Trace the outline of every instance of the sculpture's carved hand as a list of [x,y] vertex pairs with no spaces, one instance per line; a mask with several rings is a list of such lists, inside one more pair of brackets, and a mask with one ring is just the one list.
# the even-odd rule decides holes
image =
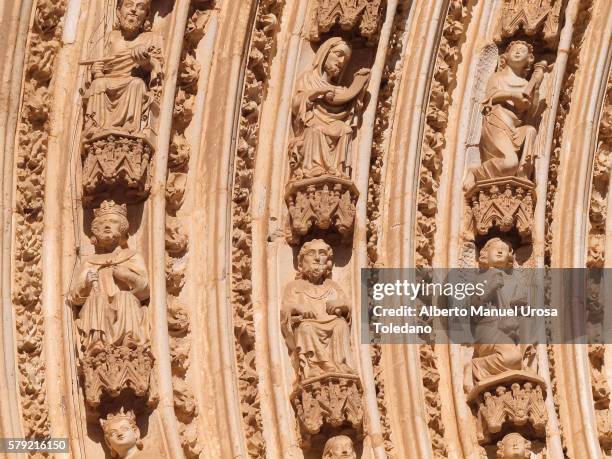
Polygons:
[[92,76],[94,79],[100,78],[104,76],[104,62],[95,62],[92,66],[91,68]]
[[331,315],[335,315],[340,317],[345,316],[348,312],[348,307],[345,302],[340,299],[335,299],[331,300],[328,300],[326,304],[326,312]]
[[327,94],[331,93],[332,95],[332,100],[333,98],[333,92],[325,90],[315,90],[317,91],[312,91],[309,96],[309,101],[313,102],[317,99],[324,97],[326,97]]
[[530,96],[524,92],[521,91],[517,92],[510,92],[510,98],[517,108],[522,111],[528,108],[530,104]]
[[333,102],[335,96],[335,92],[333,91],[327,91],[324,96],[326,101],[330,103]]
[[370,78],[371,70],[367,68],[361,68],[355,73],[355,77],[353,78],[357,79],[362,80],[367,82]]
[[131,56],[136,63],[141,66],[145,66],[149,65],[151,61],[151,57],[146,47],[142,45],[138,45],[131,50]]
[[300,309],[298,312],[298,316],[299,315],[304,319],[316,319],[316,314],[311,310],[304,309]]
[[86,285],[90,291],[93,285],[93,284],[99,280],[99,275],[97,270],[93,269],[92,269],[87,272],[86,279]]

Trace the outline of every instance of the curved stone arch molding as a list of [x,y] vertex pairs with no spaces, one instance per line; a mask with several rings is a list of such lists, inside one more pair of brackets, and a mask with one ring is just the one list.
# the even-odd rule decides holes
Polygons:
[[[457,266],[463,201],[462,183],[466,156],[466,144],[469,133],[474,93],[474,83],[479,71],[480,58],[491,42],[480,37],[491,37],[495,24],[495,13],[501,5],[501,0],[493,2],[479,2],[474,8],[462,56],[462,61],[457,73],[457,85],[455,89],[446,134],[447,145],[443,152],[443,162],[438,199],[439,209],[436,218],[435,253],[433,263],[433,267],[448,267]],[[440,365],[442,379],[446,381],[446,394],[442,394],[443,399],[451,403],[443,404],[442,415],[447,422],[449,442],[458,457],[475,458],[479,455],[471,410],[468,406],[463,387],[465,351],[463,346],[455,344],[439,346],[438,356],[445,364]]]
[[[381,264],[386,267],[415,267],[414,249],[417,193],[419,178],[420,153],[428,98],[438,49],[449,4],[447,0],[439,0],[434,2],[420,2],[413,4],[406,28],[408,32],[408,43],[416,43],[407,50],[401,71],[397,99],[390,137],[388,157],[385,161],[384,192],[381,207],[381,234],[385,236],[381,242]],[[428,430],[418,345],[402,345],[398,346],[383,346],[382,356],[385,385],[385,397],[395,401],[388,411],[395,447],[399,455],[413,455],[420,458],[434,457],[430,435]]]
[[[248,454],[242,416],[238,369],[236,363],[235,345],[231,295],[232,279],[232,188],[235,148],[234,139],[240,106],[246,60],[244,50],[248,48],[249,39],[258,4],[256,0],[244,2],[223,1],[218,11],[218,19],[213,17],[216,39],[206,53],[213,53],[205,91],[204,107],[215,107],[215,110],[204,110],[201,122],[201,138],[193,173],[191,224],[194,232],[199,231],[190,238],[190,251],[192,259],[187,268],[198,280],[187,285],[188,295],[196,304],[193,320],[195,355],[200,362],[193,362],[202,381],[196,395],[201,412],[199,418],[212,417],[204,431],[216,436],[218,447],[218,451],[204,447],[206,456],[211,458],[222,457],[248,458]],[[196,264],[194,260],[207,260]]]
[[0,90],[0,99],[3,103],[0,115],[0,156],[3,161],[3,171],[0,179],[2,190],[2,229],[1,256],[2,276],[1,287],[3,308],[1,313],[2,323],[0,330],[0,347],[3,351],[3,357],[0,366],[4,390],[0,396],[0,432],[3,437],[23,437],[23,430],[20,421],[19,395],[17,385],[17,371],[14,359],[16,354],[14,331],[14,314],[12,306],[11,269],[13,226],[12,216],[10,210],[13,206],[13,191],[14,183],[13,176],[16,130],[20,112],[21,89],[24,71],[24,63],[27,52],[26,46],[33,4],[33,0],[22,0],[1,4],[0,9],[1,24],[6,38],[0,41],[5,52],[0,67],[2,86]]
[[[572,96],[573,100],[586,101],[582,104],[572,104],[565,124],[573,129],[564,131],[559,167],[559,185],[553,213],[552,267],[585,267],[587,258],[588,215],[594,155],[596,150],[599,119],[609,74],[611,54],[610,39],[612,35],[612,18],[609,14],[609,5],[601,0],[593,3],[592,18],[582,48],[591,52],[581,52],[580,65],[576,74]],[[597,427],[591,390],[589,362],[586,345],[556,345],[554,351],[559,357],[562,371],[557,372],[562,380],[560,399],[564,402],[560,408],[561,419],[569,431],[565,436],[569,453],[574,455],[585,454],[593,458],[602,457],[597,434]],[[578,409],[579,416],[575,416],[574,406]]]

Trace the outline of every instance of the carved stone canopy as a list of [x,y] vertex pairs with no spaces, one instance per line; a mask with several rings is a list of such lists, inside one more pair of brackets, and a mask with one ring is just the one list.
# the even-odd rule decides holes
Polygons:
[[358,376],[351,374],[330,373],[325,375],[307,379],[300,382],[297,389],[291,394],[291,400],[298,418],[303,437],[307,438],[318,433],[324,427],[338,428],[348,425],[358,431],[362,430],[363,413],[361,384]]
[[506,234],[516,228],[524,243],[531,241],[533,224],[533,215],[535,204],[535,185],[530,180],[514,177],[502,177],[477,182],[466,194],[475,235],[486,235],[492,228]]
[[355,206],[359,193],[356,187],[352,181],[344,178],[329,175],[288,182],[285,198],[289,212],[289,228],[290,234],[287,241],[292,244],[298,244],[303,236],[318,229],[323,231],[334,230],[342,236],[343,242],[349,242],[352,235],[356,210]]
[[136,398],[150,405],[156,403],[156,397],[151,390],[151,373],[154,362],[154,358],[149,348],[138,346],[133,347],[109,345],[103,351],[93,353],[87,350],[81,362],[79,369],[83,379],[85,392],[85,401],[90,408],[96,410],[104,399],[113,399],[121,396],[123,391],[128,391],[133,402]]
[[498,43],[505,39],[513,36],[521,30],[527,35],[531,36],[541,33],[545,41],[550,45],[557,41],[559,34],[560,16],[560,12],[563,0],[505,0],[501,9],[495,40]]
[[520,429],[529,433],[530,437],[544,438],[547,419],[544,401],[546,396],[546,383],[540,376],[531,371],[516,370],[508,371],[482,381],[471,390],[467,397],[468,402],[472,407],[478,418],[478,436],[481,444],[490,442],[492,437],[509,429]]
[[331,31],[337,24],[342,31],[357,33],[372,43],[375,42],[381,22],[385,1],[383,0],[318,0],[312,14],[312,23],[309,37],[311,41],[319,41],[322,35]]
[[82,170],[83,192],[83,202],[87,205],[96,205],[100,198],[105,198],[111,192],[121,194],[127,202],[137,202],[147,198],[150,188],[150,178],[151,160],[155,147],[142,135],[130,135],[119,132],[115,133],[106,131],[83,142],[82,156],[83,166]]

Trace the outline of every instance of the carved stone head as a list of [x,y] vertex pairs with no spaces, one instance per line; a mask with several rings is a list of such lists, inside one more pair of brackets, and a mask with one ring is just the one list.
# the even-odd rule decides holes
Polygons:
[[518,76],[526,77],[530,71],[535,59],[532,45],[524,41],[519,40],[510,42],[509,44],[504,52],[500,57],[500,64],[499,62],[500,69],[504,69],[506,67],[510,67]]
[[506,435],[502,440],[497,443],[497,450],[496,459],[529,459],[531,452],[531,442],[518,433],[513,432]]
[[127,217],[127,209],[125,204],[119,205],[110,199],[102,202],[99,208],[94,210],[94,219],[92,223],[92,244],[98,248],[114,249],[116,246],[124,244],[127,240],[129,224]]
[[493,238],[486,242],[486,243],[480,252],[479,261],[479,267],[483,269],[493,268],[504,269],[512,268],[515,260],[513,250],[510,244],[500,238]]
[[304,244],[300,250],[298,257],[298,278],[304,279],[316,284],[320,283],[331,276],[333,265],[332,256],[333,258],[333,251],[331,247],[321,239],[314,239]]
[[340,37],[333,37],[323,43],[317,51],[313,64],[316,70],[322,76],[327,75],[330,82],[339,82],[346,67],[351,57],[352,51],[350,44]]
[[121,30],[130,34],[136,34],[150,28],[150,24],[148,20],[151,6],[151,0],[119,0],[117,6],[117,18],[119,27]]
[[111,451],[112,456],[116,458],[130,458],[136,453],[138,449],[142,449],[142,442],[140,439],[140,432],[135,421],[135,414],[131,411],[125,412],[122,407],[119,412],[115,414],[109,414],[106,419],[101,419],[100,423],[104,433],[104,438],[107,445]]
[[322,459],[356,459],[356,453],[351,438],[344,435],[340,435],[329,438],[325,444]]

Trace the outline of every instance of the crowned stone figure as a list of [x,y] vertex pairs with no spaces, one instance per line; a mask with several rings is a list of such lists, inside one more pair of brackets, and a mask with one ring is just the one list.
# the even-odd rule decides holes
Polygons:
[[76,273],[74,282],[69,293],[69,299],[73,305],[82,306],[79,313],[78,325],[84,350],[95,353],[102,350],[108,345],[123,346],[130,348],[149,345],[149,324],[146,306],[141,303],[149,297],[149,286],[147,269],[143,257],[127,245],[129,225],[126,206],[116,204],[112,201],[104,201],[99,208],[94,210],[95,217],[92,223],[92,241],[97,253],[84,257]]

